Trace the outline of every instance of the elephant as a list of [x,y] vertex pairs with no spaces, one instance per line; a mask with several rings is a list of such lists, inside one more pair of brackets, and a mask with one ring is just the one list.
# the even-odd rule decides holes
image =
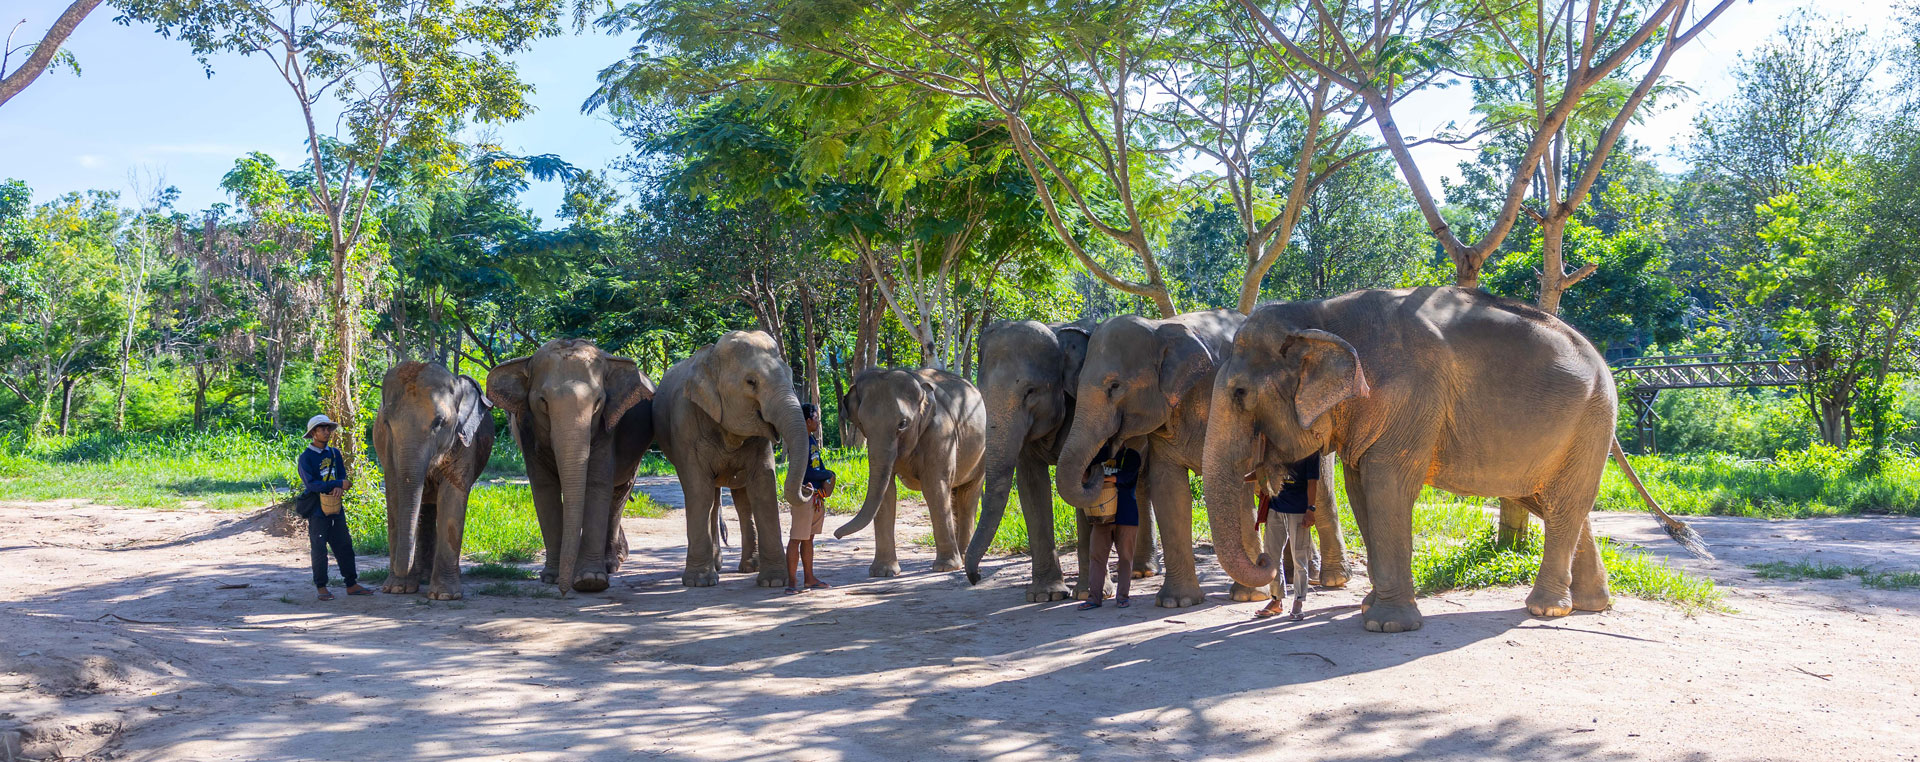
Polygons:
[[371,430],[371,439],[380,464],[387,501],[390,572],[382,590],[397,594],[418,592],[423,569],[429,576],[428,598],[455,601],[463,596],[460,578],[461,550],[469,492],[490,459],[495,437],[492,404],[473,378],[452,373],[439,365],[408,360],[388,370],[381,384],[382,401]]
[[[797,466],[808,451],[808,435],[790,370],[770,334],[756,330],[730,332],[674,365],[663,376],[653,409],[654,438],[674,466],[685,496],[689,553],[682,577],[683,586],[717,585],[721,566],[719,488],[730,488],[741,526],[740,572],[758,572],[758,587],[784,587],[789,583],[779,521],[779,498],[791,505],[805,505],[801,492],[805,470]],[[787,471],[783,489],[776,491],[773,443],[776,438],[795,463]]]
[[546,555],[541,581],[559,585],[561,591],[603,592],[625,559],[627,547],[619,519],[640,462],[652,439],[652,384],[631,359],[612,355],[583,339],[550,340],[530,356],[509,360],[493,368],[487,379],[487,397],[511,415],[511,428],[523,454]]
[[[988,413],[985,483],[979,520],[965,554],[968,580],[976,585],[980,579],[979,565],[998,530],[1015,479],[1020,483],[1021,512],[1027,525],[1033,572],[1026,593],[1028,602],[1051,602],[1070,597],[1055,550],[1050,466],[1058,463],[1061,444],[1071,426],[1077,380],[1094,323],[1085,320],[1070,324],[1044,324],[1033,321],[994,321],[982,335],[979,385]],[[1143,526],[1133,574],[1146,577],[1154,572],[1151,534],[1145,527],[1151,513],[1142,513]],[[1089,535],[1083,513],[1077,522],[1081,588],[1091,576],[1087,572]]]
[[[1145,447],[1143,475],[1149,502],[1160,526],[1166,578],[1155,600],[1160,607],[1195,606],[1204,600],[1195,568],[1191,530],[1192,499],[1189,470],[1200,470],[1200,455],[1205,436],[1208,395],[1217,361],[1231,354],[1235,334],[1247,318],[1240,312],[1225,309],[1188,313],[1157,321],[1130,315],[1109,319],[1092,333],[1078,381],[1072,425],[1062,446],[1055,477],[1062,500],[1083,510],[1096,499],[1100,475],[1090,467],[1102,448]],[[1263,589],[1234,585],[1234,600],[1257,600],[1267,597]]]
[[936,553],[933,572],[955,571],[963,568],[961,542],[973,534],[973,520],[985,475],[986,414],[979,392],[969,381],[943,369],[870,369],[858,375],[839,403],[843,415],[849,415],[867,439],[869,479],[866,497],[858,514],[834,532],[843,539],[877,520],[875,558],[868,573],[874,577],[893,577],[900,573],[895,540],[897,477],[900,484],[922,492],[932,521]]
[[1509,498],[1526,506],[1545,526],[1543,562],[1526,607],[1536,617],[1609,608],[1607,578],[1588,520],[1614,436],[1617,402],[1611,371],[1596,348],[1566,322],[1528,305],[1463,288],[1432,287],[1400,290],[1363,290],[1323,300],[1265,305],[1254,311],[1216,375],[1204,448],[1203,486],[1221,565],[1239,585],[1263,585],[1275,576],[1270,559],[1250,560],[1242,544],[1225,540],[1249,535],[1246,510],[1248,486],[1240,476],[1330,449],[1337,452],[1349,501],[1364,538],[1374,590],[1364,600],[1362,619],[1368,632],[1416,631],[1424,623],[1414,598],[1411,568],[1413,506],[1425,484],[1465,496]]

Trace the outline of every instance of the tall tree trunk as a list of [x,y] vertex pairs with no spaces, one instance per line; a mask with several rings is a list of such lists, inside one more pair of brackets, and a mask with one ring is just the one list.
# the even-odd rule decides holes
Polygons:
[[277,431],[281,425],[281,408],[282,398],[281,393],[287,356],[287,352],[283,336],[281,341],[276,341],[269,349],[268,401],[270,428]]
[[[865,436],[853,425],[850,417],[845,409],[840,409],[838,413],[839,443],[841,447],[865,447]],[[837,402],[845,397],[845,388],[843,384],[839,347],[834,346],[829,356],[832,365],[830,374],[835,386],[834,396]]]
[[70,376],[62,379],[62,400],[60,412],[58,429],[61,436],[68,436],[72,402],[73,390],[76,380]]
[[810,401],[814,406],[816,413],[822,409],[819,365],[820,343],[816,330],[814,305],[811,295],[811,290],[807,283],[802,281],[799,286],[805,357],[806,384]]
[[357,460],[356,410],[358,397],[354,392],[354,368],[357,349],[357,321],[358,305],[347,285],[347,263],[350,247],[336,238],[332,247],[333,280],[329,295],[330,307],[333,311],[334,366],[332,373],[329,406],[329,414],[337,426],[332,444],[341,452],[343,466],[350,468]]
[[198,351],[196,355],[195,370],[195,390],[193,414],[193,426],[196,431],[204,429],[206,401],[206,394],[210,381],[206,368],[204,351]]

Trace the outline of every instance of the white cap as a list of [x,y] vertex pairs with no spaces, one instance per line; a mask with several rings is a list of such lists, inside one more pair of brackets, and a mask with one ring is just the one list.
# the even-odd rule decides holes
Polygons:
[[320,426],[330,426],[337,427],[337,424],[325,414],[321,414],[312,417],[308,420],[306,428],[306,435],[310,436],[313,430]]

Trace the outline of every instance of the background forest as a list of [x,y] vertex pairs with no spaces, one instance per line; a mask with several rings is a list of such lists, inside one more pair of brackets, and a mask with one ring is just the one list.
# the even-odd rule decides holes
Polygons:
[[[503,55],[597,15],[557,2],[437,4],[440,20],[282,0],[285,22],[241,21],[221,3],[132,0],[112,4],[200,53],[241,52],[281,72],[304,109],[337,96],[345,114],[332,133],[308,120],[305,164],[284,167],[263,153],[236,156],[213,207],[182,209],[164,177],[139,175],[122,187],[46,198],[18,180],[0,189],[0,476],[31,475],[41,462],[188,449],[289,460],[302,421],[322,410],[365,426],[379,397],[373,384],[394,361],[425,358],[474,377],[555,337],[584,337],[636,359],[651,378],[728,329],[760,327],[774,336],[826,421],[830,445],[858,445],[857,433],[840,427],[835,402],[853,375],[872,365],[927,365],[972,376],[982,329],[994,319],[1069,321],[1327,297],[1355,289],[1463,283],[1556,310],[1614,360],[1657,354],[1780,354],[1804,358],[1813,372],[1804,388],[1667,392],[1657,403],[1659,456],[1640,460],[1658,494],[1679,510],[1799,515],[1839,511],[1920,512],[1920,384],[1914,376],[1920,284],[1920,104],[1913,99],[1919,14],[1870,32],[1817,16],[1794,16],[1770,43],[1731,62],[1737,91],[1706,107],[1682,147],[1687,170],[1663,172],[1633,132],[1642,115],[1694,94],[1658,68],[1711,9],[1668,3],[1621,4],[1618,18],[1576,27],[1572,5],[1462,23],[1437,3],[1356,59],[1340,23],[1303,7],[1276,19],[1217,2],[1032,7],[1019,19],[964,5],[926,9],[929,26],[902,17],[837,24],[839,4],[653,0],[606,11],[590,23],[641,40],[629,60],[610,62],[587,109],[616,119],[632,150],[613,167],[574,167],[562,145],[523,155],[494,144],[485,125],[516,118],[524,91]],[[1468,84],[1478,123],[1384,140],[1373,125],[1408,94],[1441,83]],[[1459,181],[1409,180],[1407,145],[1461,144]],[[169,495],[259,490],[258,469],[225,477],[210,463],[203,483],[168,483]],[[521,198],[537,182],[565,187],[560,209],[529,209]],[[1630,506],[1625,488],[1610,481],[1602,502]],[[515,456],[504,442],[495,461],[510,472]],[[1592,54],[1618,49],[1615,70]]]

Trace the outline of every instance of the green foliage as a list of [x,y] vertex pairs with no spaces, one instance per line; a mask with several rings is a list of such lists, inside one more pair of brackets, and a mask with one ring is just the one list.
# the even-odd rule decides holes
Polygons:
[[[1868,468],[1871,452],[1863,448],[1842,451],[1817,443],[1804,451],[1782,451],[1774,460],[1746,460],[1728,454],[1708,453],[1664,457],[1632,456],[1632,461],[1643,482],[1669,513],[1725,515],[1767,518],[1794,518],[1865,513],[1920,515],[1920,455],[1890,454],[1881,460],[1877,471]],[[1601,510],[1642,511],[1643,501],[1617,470],[1609,468],[1603,478],[1597,506]]]
[[81,498],[112,505],[152,508],[179,508],[194,503],[225,510],[256,508],[285,498],[297,478],[293,459],[306,443],[291,436],[269,437],[247,431],[210,431],[163,434],[117,434],[102,432],[80,436],[31,439],[17,434],[0,435],[0,500],[51,500]]
[[527,580],[534,579],[537,575],[530,570],[517,566],[493,562],[487,562],[471,566],[463,572],[463,576],[482,579],[509,580]]
[[1903,590],[1920,588],[1920,572],[1877,571],[1863,565],[1847,566],[1808,560],[1803,560],[1796,562],[1769,562],[1749,565],[1759,578],[1794,581],[1808,579],[1836,580],[1849,576],[1858,576],[1863,587],[1885,590]]
[[[1423,538],[1423,548],[1414,558],[1414,578],[1417,593],[1428,594],[1456,589],[1532,584],[1537,575],[1544,547],[1538,534],[1529,532],[1520,548],[1500,547],[1493,517],[1483,515],[1484,520],[1478,532],[1442,546],[1429,546],[1434,538]],[[1608,573],[1609,588],[1613,593],[1676,604],[1685,608],[1715,609],[1720,606],[1721,594],[1711,579],[1683,573],[1641,550],[1621,547],[1608,538],[1599,538],[1601,556]]]

